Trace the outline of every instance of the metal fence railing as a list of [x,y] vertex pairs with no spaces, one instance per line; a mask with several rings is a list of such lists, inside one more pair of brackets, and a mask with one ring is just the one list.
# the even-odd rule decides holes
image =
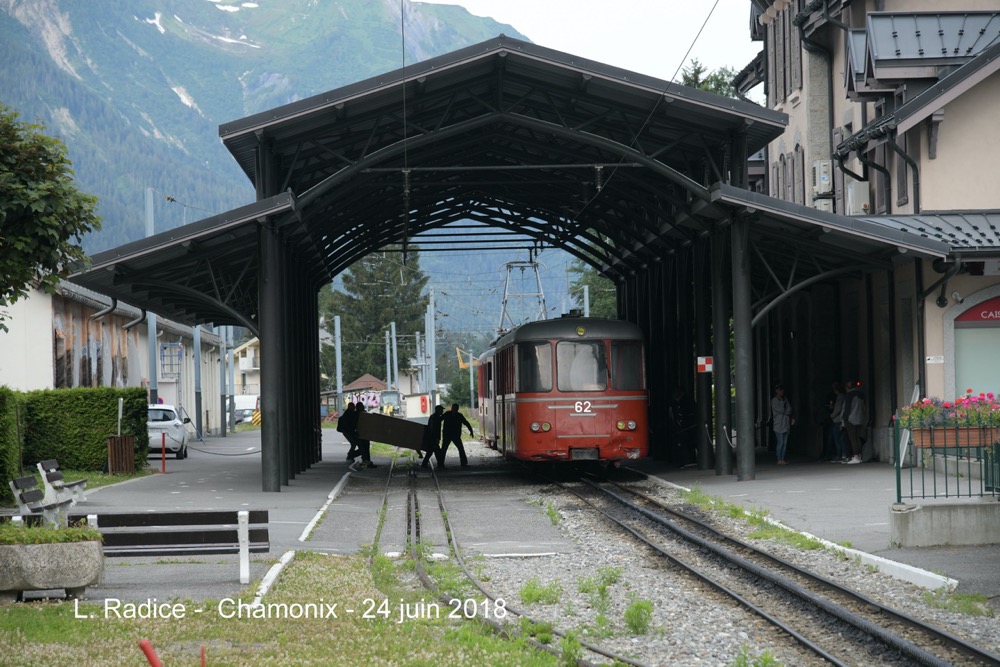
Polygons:
[[912,430],[900,428],[897,423],[894,427],[895,462],[897,502],[908,499],[946,498],[1000,496],[1000,427],[944,427]]

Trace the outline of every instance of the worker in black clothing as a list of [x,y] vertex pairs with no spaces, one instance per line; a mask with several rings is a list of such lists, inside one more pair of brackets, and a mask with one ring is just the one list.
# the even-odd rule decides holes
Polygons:
[[475,436],[470,422],[459,411],[459,403],[454,403],[449,411],[444,414],[442,420],[442,438],[440,459],[442,464],[445,458],[448,447],[451,443],[455,444],[459,453],[461,466],[465,467],[469,465],[461,438],[463,425],[468,428],[471,437]]
[[347,455],[346,460],[353,464],[359,453],[356,431],[357,425],[357,415],[355,402],[349,402],[346,409],[339,417],[336,430],[344,435],[350,446]]
[[424,432],[422,447],[424,455],[421,465],[423,467],[429,467],[429,459],[433,454],[438,462],[438,467],[443,467],[443,455],[438,445],[441,435],[442,421],[444,409],[443,405],[437,405],[434,410],[433,414],[429,417]]
[[[370,440],[362,438],[358,435],[357,429],[360,418],[360,414],[366,411],[365,404],[359,401],[356,405],[356,415],[353,422],[354,430],[353,436],[356,440],[358,453],[361,455],[362,461],[358,465],[362,468],[378,468],[371,460],[370,447]],[[352,461],[352,468],[355,464]]]

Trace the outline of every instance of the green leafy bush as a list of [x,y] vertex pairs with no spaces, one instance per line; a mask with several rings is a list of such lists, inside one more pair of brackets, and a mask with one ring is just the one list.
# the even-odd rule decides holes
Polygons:
[[42,526],[32,527],[15,525],[9,522],[0,524],[0,545],[66,543],[70,542],[97,541],[102,539],[100,532],[84,523],[78,526],[55,528],[48,526]]
[[12,504],[14,499],[9,487],[6,482],[13,478],[21,476],[20,457],[20,445],[18,439],[19,430],[17,421],[19,413],[23,414],[23,409],[19,406],[22,399],[20,394],[5,386],[0,386],[0,502],[7,504]]
[[630,603],[625,612],[624,617],[626,625],[634,635],[644,635],[648,630],[651,622],[654,607],[652,601],[644,599],[636,599]]
[[147,420],[147,394],[143,388],[116,389],[112,388],[75,388],[33,391],[25,394],[24,411],[24,461],[30,464],[47,459],[57,459],[61,467],[79,470],[103,470],[107,459],[107,437],[117,433],[118,397],[124,398],[122,425],[122,435],[135,435],[137,468],[145,465],[148,445]]
[[520,596],[523,603],[528,604],[540,603],[543,604],[554,604],[558,602],[562,592],[561,586],[556,582],[544,585],[536,578],[533,578],[528,580],[520,590]]

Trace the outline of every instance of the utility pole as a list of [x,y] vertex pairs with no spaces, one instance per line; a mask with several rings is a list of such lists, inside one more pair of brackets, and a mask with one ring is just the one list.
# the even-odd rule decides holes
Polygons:
[[469,344],[469,378],[470,400],[470,410],[474,412],[476,400],[475,402],[474,365],[474,356],[471,350],[471,344]]
[[201,368],[202,362],[201,339],[201,326],[196,324],[193,328],[194,366],[195,427],[198,439],[203,440],[204,436],[202,428],[202,381]]
[[342,396],[343,389],[342,374],[341,341],[341,326],[340,315],[334,317],[334,335],[336,366],[337,407],[338,414],[343,409]]
[[391,344],[390,337],[390,330],[385,330],[385,353],[386,375],[386,384],[387,390],[391,390],[392,384]]
[[226,326],[229,368],[229,401],[227,419],[231,431],[235,432],[235,358],[233,342],[233,325]]
[[426,342],[428,365],[428,375],[429,393],[431,401],[431,409],[437,405],[436,359],[435,311],[434,291],[431,287],[429,294],[429,302],[427,311],[426,326]]
[[[148,380],[149,404],[158,404],[158,347],[156,313],[148,312],[147,318],[148,358],[149,376]],[[147,238],[154,235],[153,188],[147,187],[145,191],[145,232]]]
[[398,360],[398,350],[396,332],[396,324],[394,321],[390,323],[390,330],[392,342],[392,381],[390,389],[399,391]]
[[228,420],[226,416],[226,368],[227,362],[225,332],[225,327],[220,326],[216,328],[216,332],[220,339],[219,350],[219,379],[220,401],[220,437],[226,437],[228,429]]

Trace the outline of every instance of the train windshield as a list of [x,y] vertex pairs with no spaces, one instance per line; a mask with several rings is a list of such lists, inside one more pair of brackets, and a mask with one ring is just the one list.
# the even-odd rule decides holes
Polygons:
[[517,348],[518,391],[525,392],[550,392],[552,388],[552,357],[551,346],[548,341],[518,343]]
[[561,341],[557,343],[557,384],[560,391],[569,392],[606,390],[608,373],[604,342],[600,341],[589,342]]
[[641,343],[634,341],[614,341],[611,345],[612,369],[612,383],[615,389],[622,390],[645,390],[643,367],[643,349]]

